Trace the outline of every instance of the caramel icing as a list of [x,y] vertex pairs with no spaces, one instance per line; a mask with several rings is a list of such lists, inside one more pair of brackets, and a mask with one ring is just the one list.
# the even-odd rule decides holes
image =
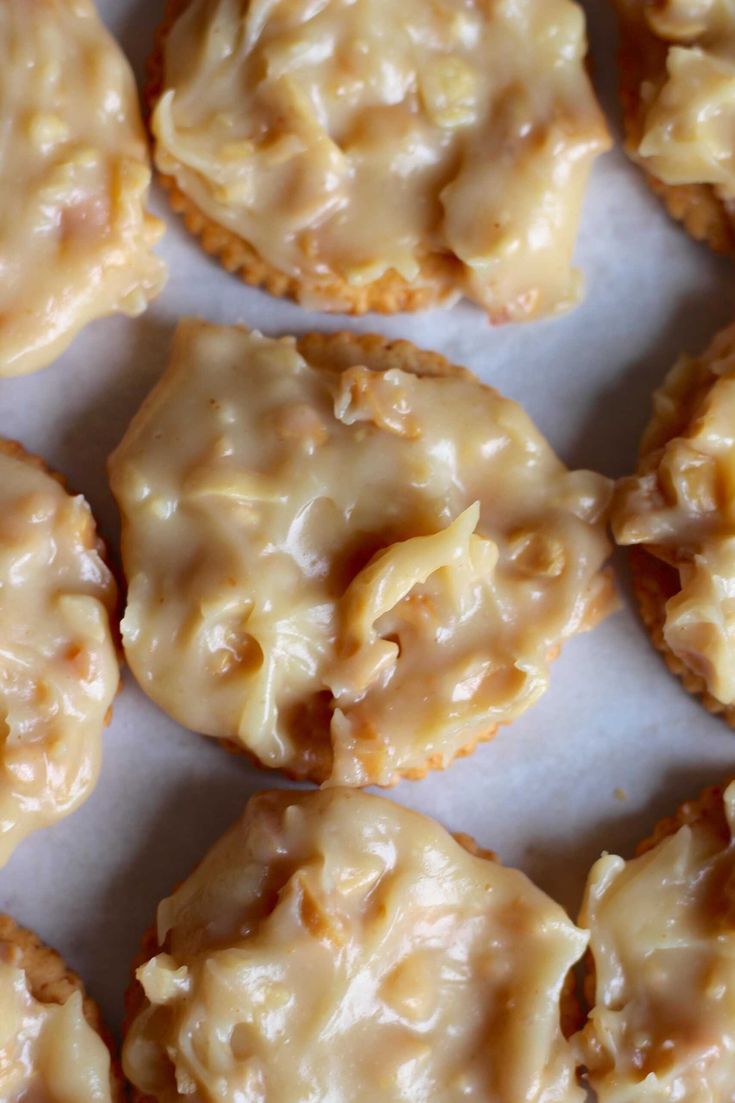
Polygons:
[[578,1038],[581,1056],[600,1103],[711,1103],[731,1099],[735,1077],[735,946],[733,900],[735,853],[731,835],[735,816],[735,786],[728,787],[724,799],[728,830],[726,839],[706,818],[681,828],[645,854],[628,862],[609,854],[595,864],[589,878],[580,924],[590,930],[595,973],[595,1000],[587,1026]]
[[116,586],[98,551],[92,516],[83,498],[69,496],[56,480],[27,459],[0,450],[0,866],[7,860],[17,843],[32,830],[54,822],[77,807],[92,791],[99,771],[102,731],[120,679],[110,620],[116,601]]
[[584,67],[586,44],[583,10],[567,0],[445,0],[428,5],[417,0],[190,0],[165,39],[163,86],[153,116],[157,165],[204,214],[252,245],[270,266],[299,280],[306,305],[333,310],[350,306],[349,292],[395,272],[413,286],[429,287],[435,300],[449,302],[464,294],[479,303],[495,320],[522,319],[556,312],[577,301],[580,281],[570,264],[590,164],[610,142]]
[[720,334],[700,358],[682,357],[654,397],[654,418],[642,445],[638,473],[618,484],[612,516],[613,529],[619,544],[641,545],[677,573],[678,586],[665,607],[664,639],[671,652],[704,680],[710,693],[725,705],[735,702],[735,606],[731,597],[735,573],[735,326]]
[[12,959],[12,950],[0,959],[0,1097],[4,1103],[112,1103],[110,1084],[110,1056],[106,1045],[85,1019],[81,992],[73,992],[63,1004],[38,1001],[30,991],[26,972]]
[[151,175],[133,75],[123,54],[102,26],[91,0],[2,0],[0,7],[0,221],[0,376],[28,373],[51,363],[88,322],[111,313],[139,314],[164,283],[166,266],[150,251],[164,227],[144,210]]

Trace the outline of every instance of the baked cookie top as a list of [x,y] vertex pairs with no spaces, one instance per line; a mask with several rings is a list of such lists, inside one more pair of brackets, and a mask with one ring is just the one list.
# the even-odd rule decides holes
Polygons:
[[703,679],[710,694],[725,705],[735,702],[735,609],[731,595],[735,570],[735,325],[720,333],[702,356],[681,358],[654,396],[654,415],[642,442],[637,475],[622,480],[617,488],[612,513],[613,532],[619,544],[641,546],[678,572],[679,586],[665,607],[664,640],[671,652]]
[[119,667],[112,636],[111,617],[116,601],[116,586],[101,556],[91,512],[83,498],[70,496],[56,479],[17,447],[0,440],[0,734],[0,865],[29,832],[58,820],[78,806],[93,789],[99,769],[102,731],[119,683]]
[[465,1097],[495,1103],[580,1101],[585,1097],[576,1084],[570,1046],[562,1034],[559,1005],[569,969],[585,950],[586,937],[551,900],[518,872],[469,853],[435,822],[384,799],[354,791],[335,789],[305,793],[273,792],[252,798],[243,816],[158,911],[158,951],[136,970],[143,992],[123,1047],[123,1070],[142,1095],[162,1103],[185,1099],[234,1103],[243,1096],[299,1103],[308,1098],[446,1103]]
[[272,340],[247,331],[190,321],[179,326],[170,366],[130,426],[110,465],[112,489],[121,508],[128,603],[121,630],[129,664],[146,692],[181,723],[204,733],[234,741],[269,766],[342,785],[389,784],[400,775],[447,763],[464,747],[525,710],[546,689],[551,654],[570,634],[593,625],[613,604],[610,578],[601,569],[609,550],[605,529],[610,483],[596,473],[566,470],[521,408],[441,358],[404,343],[341,335]]
[[121,1103],[125,1096],[117,1069],[113,1067],[96,1006],[85,995],[82,984],[57,955],[30,933],[16,926],[8,916],[0,915],[0,1097],[4,1103]]
[[570,266],[587,175],[594,158],[609,145],[608,134],[585,70],[586,39],[582,9],[567,0],[443,0],[431,4],[385,0],[276,0],[266,5],[248,0],[175,0],[176,19],[164,37],[161,91],[152,116],[156,164],[204,214],[251,245],[274,269],[296,278],[302,303],[321,310],[350,308],[354,291],[396,272],[411,286],[427,286],[434,301],[449,303],[466,294],[498,321],[530,318],[562,310],[577,300],[581,282]]
[[711,184],[720,200],[735,199],[735,154],[731,137],[735,123],[735,12],[729,0],[664,0],[655,4],[641,0],[615,0],[638,58],[637,67],[641,72],[640,105],[631,154],[658,179],[669,185]]
[[735,991],[733,911],[735,784],[724,793],[724,814],[696,814],[676,830],[664,824],[665,834],[640,856],[628,862],[607,854],[592,867],[579,923],[590,931],[595,977],[595,1001],[587,1025],[578,1037],[581,1055],[600,1103],[671,1103],[680,1099],[693,1102],[730,1099],[735,1071]]
[[0,375],[17,375],[44,367],[59,355],[85,323],[113,312],[139,314],[164,283],[165,265],[150,251],[164,227],[144,210],[151,173],[134,82],[128,63],[97,17],[92,0],[4,0],[0,6],[0,240]]

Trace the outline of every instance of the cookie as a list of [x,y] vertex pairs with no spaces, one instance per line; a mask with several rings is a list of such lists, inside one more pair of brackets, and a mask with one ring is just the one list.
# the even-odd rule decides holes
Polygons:
[[111,1036],[104,1025],[98,1007],[86,993],[82,982],[55,951],[44,945],[36,935],[20,927],[7,915],[0,915],[0,1007],[3,1011],[2,1063],[0,1067],[0,1093],[3,1099],[34,1097],[60,1099],[74,1099],[76,1103],[123,1103],[126,1097],[121,1073]]
[[630,565],[635,593],[648,634],[670,668],[689,692],[698,696],[709,711],[722,715],[731,725],[735,720],[735,649],[729,639],[730,610],[726,591],[728,579],[735,576],[735,567],[728,564],[730,541],[735,534],[734,503],[730,472],[735,464],[735,452],[729,428],[735,388],[735,326],[722,331],[700,357],[682,357],[654,396],[653,415],[643,438],[636,475],[619,481],[610,518],[617,542],[631,547]]
[[684,803],[674,817],[662,821],[629,861],[605,854],[591,870],[579,923],[591,931],[591,967],[586,981],[593,1005],[585,1028],[574,1038],[590,1084],[601,1103],[624,1098],[632,1103],[666,1099],[726,1098],[734,1074],[731,1042],[735,976],[732,965],[732,906],[730,888],[735,867],[732,830],[735,819],[735,785],[706,789],[698,799]]
[[[673,28],[669,28],[671,37],[666,37],[664,21],[675,5],[646,6],[638,0],[615,0],[620,22],[619,68],[620,74],[620,93],[626,137],[627,152],[643,170],[649,186],[663,201],[670,215],[683,226],[694,239],[707,243],[714,251],[732,255],[735,251],[735,207],[720,186],[705,179],[705,169],[700,183],[693,179],[683,182],[671,166],[669,172],[662,166],[666,180],[656,173],[652,160],[640,151],[649,127],[649,111],[658,100],[667,81],[667,57],[671,48],[694,48],[706,27],[689,28],[691,32],[678,41]],[[705,50],[713,44],[711,34],[707,39]],[[688,141],[692,136],[692,128],[688,127]],[[663,32],[657,35],[656,26]]]
[[386,0],[362,0],[346,7],[333,1],[316,9],[275,4],[264,15],[258,8],[212,0],[169,0],[150,63],[147,101],[155,145],[155,159],[172,206],[206,250],[246,282],[295,299],[308,308],[353,313],[406,311],[450,304],[463,295],[477,302],[495,323],[553,314],[575,303],[581,284],[571,265],[582,196],[592,161],[610,142],[584,66],[585,32],[582,11],[565,0],[531,0],[496,11],[482,4],[451,2],[427,11],[417,0],[398,9]]
[[134,79],[127,60],[98,17],[92,0],[4,0],[0,10],[0,125],[3,136],[3,164],[11,167],[0,176],[0,269],[13,277],[0,280],[0,377],[26,374],[47,366],[60,355],[84,326],[96,319],[116,313],[139,315],[165,283],[165,265],[151,250],[163,231],[163,224],[146,211],[151,169]]
[[123,517],[122,550],[129,597],[121,632],[129,664],[144,691],[179,723],[247,751],[263,765],[324,784],[387,785],[445,765],[531,706],[547,685],[550,661],[566,637],[594,624],[614,606],[605,529],[610,482],[590,472],[568,472],[520,408],[442,358],[404,342],[342,334],[271,340],[245,330],[188,321],[177,332],[170,366],[131,424],[110,462],[111,485]]
[[113,623],[118,595],[87,502],[67,492],[62,477],[50,472],[42,460],[27,453],[18,443],[0,439],[0,588],[4,597],[0,609],[0,718],[4,737],[1,744],[0,815],[4,827],[0,840],[0,865],[4,864],[24,836],[69,814],[89,796],[98,776],[102,736],[119,683],[119,665]]
[[[562,1007],[570,970],[587,942],[556,904],[518,872],[468,852],[436,823],[389,801],[355,791],[268,792],[251,799],[244,814],[175,893],[159,906],[157,930],[146,935],[129,998],[122,1062],[136,1103],[170,1103],[192,1091],[206,1098],[215,1077],[223,1099],[233,1087],[266,1085],[284,1103],[303,1098],[305,1076],[316,1098],[401,1100],[416,1097],[429,1081],[435,1103],[466,1096],[513,1101],[537,1091],[582,1103],[570,1047],[562,1032]],[[232,1039],[226,1049],[211,1043],[217,1036]]]

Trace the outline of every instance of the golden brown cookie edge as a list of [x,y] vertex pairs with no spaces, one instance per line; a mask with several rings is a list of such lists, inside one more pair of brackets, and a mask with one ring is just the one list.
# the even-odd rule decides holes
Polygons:
[[724,809],[723,796],[729,781],[706,787],[695,798],[682,802],[671,816],[663,818],[656,823],[650,835],[645,838],[637,845],[635,853],[637,857],[650,851],[665,839],[676,833],[683,826],[691,827],[701,825],[708,827],[724,841],[729,841],[730,833]]
[[[373,786],[382,789],[393,789],[403,780],[418,781],[425,779],[430,772],[442,771],[457,761],[474,753],[478,746],[493,739],[497,733],[499,725],[493,725],[488,730],[457,749],[451,757],[447,758],[438,753],[431,755],[422,765],[396,771],[387,782],[380,783],[371,779],[358,788]],[[327,782],[330,775],[326,770],[307,766],[303,769],[295,767],[274,767],[264,762],[251,750],[231,739],[203,736],[204,740],[214,738],[230,753],[247,761],[256,768],[270,772],[275,772],[294,782],[308,782],[320,786]]]

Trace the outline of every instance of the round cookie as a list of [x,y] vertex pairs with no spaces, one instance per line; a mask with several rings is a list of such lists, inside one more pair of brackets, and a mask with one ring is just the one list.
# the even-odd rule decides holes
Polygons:
[[654,396],[652,417],[643,436],[636,475],[619,481],[611,513],[613,532],[618,543],[631,546],[630,565],[634,591],[644,623],[652,641],[687,691],[699,697],[707,709],[735,725],[735,707],[725,691],[729,670],[735,672],[735,655],[730,656],[727,639],[727,605],[710,578],[727,576],[729,570],[720,556],[735,528],[731,515],[735,502],[728,473],[735,460],[735,451],[727,445],[730,393],[735,372],[735,326],[730,326],[719,334],[700,357],[683,357],[672,369]]
[[649,186],[663,201],[671,217],[682,224],[690,236],[709,245],[715,252],[733,255],[735,251],[735,206],[719,196],[715,187],[707,183],[671,184],[659,179],[646,165],[646,160],[636,154],[644,132],[648,107],[641,90],[659,87],[666,74],[666,45],[653,34],[645,19],[644,5],[636,0],[615,0],[620,29],[619,60],[619,88],[626,138],[627,152],[643,171]]
[[[74,1093],[75,1103],[124,1103],[126,1095],[122,1074],[112,1038],[103,1022],[98,1006],[87,994],[80,978],[70,970],[58,953],[42,943],[36,935],[18,926],[9,915],[0,914],[0,981],[13,982],[13,997],[22,999],[24,1014],[39,1018],[42,1024],[37,1035],[30,1033],[25,1043],[21,1069],[25,1074],[34,1057],[42,1057],[35,1074],[44,1080],[40,1088]],[[0,1088],[17,1089],[22,1087],[14,1077],[12,1049],[17,1037],[12,1034],[15,1020],[8,1018],[2,1023],[2,1043],[3,1061],[0,1070]],[[52,1057],[53,1040],[44,1044],[44,1030],[56,1032],[56,1043],[62,1047],[62,1054]],[[66,1022],[55,1021],[56,1007],[65,1009]],[[8,995],[0,982],[0,1006]],[[101,1076],[109,1080],[109,1091],[105,1093]],[[67,1008],[70,998],[74,1003]],[[46,1016],[51,1009],[50,1021]],[[35,1085],[30,1083],[31,1094]]]
[[[245,283],[262,289],[277,297],[287,297],[302,303],[304,290],[300,280],[278,269],[261,256],[246,240],[208,216],[183,192],[172,175],[159,171],[158,176],[174,212],[181,216],[188,231],[198,239],[206,252],[217,259],[227,271],[236,275]],[[414,287],[396,272],[391,271],[364,287],[358,288],[336,279],[320,286],[320,294],[341,304],[345,312],[350,314],[411,312],[440,305],[439,296],[428,287]],[[154,51],[148,63],[148,78],[145,90],[149,118],[161,94],[164,76],[164,51],[167,35],[179,17],[189,5],[190,0],[167,0],[164,17],[157,31]],[[439,270],[449,262],[439,259],[435,262]]]
[[[329,1088],[336,1098],[408,1100],[428,1082],[437,1103],[459,1092],[504,1103],[547,1090],[571,1102],[581,1100],[570,1048],[562,1032],[562,1005],[569,990],[569,968],[584,949],[585,939],[556,905],[521,874],[467,851],[434,822],[388,801],[356,791],[264,793],[250,800],[245,813],[158,911],[158,930],[147,933],[128,998],[123,1063],[136,1103],[173,1103],[191,1090],[206,1094],[215,1075],[223,1098],[252,1078],[252,1090],[264,1083],[284,1103],[303,1098],[305,1077],[318,1098]],[[233,1038],[226,1051],[205,1041],[216,1036]],[[196,1050],[191,1047],[190,1029],[196,1030]]]
[[732,1081],[732,1006],[735,1001],[735,978],[732,974],[732,927],[730,890],[735,864],[732,833],[735,820],[735,786],[729,783],[704,790],[698,798],[685,802],[674,815],[659,822],[650,837],[640,842],[631,861],[605,854],[591,870],[579,924],[592,932],[585,987],[591,1010],[586,1025],[573,1040],[600,1103],[626,1098],[631,1103],[680,1098],[727,1099]]
[[[560,280],[563,265],[569,266],[589,164],[609,145],[609,136],[586,74],[583,57],[586,46],[582,13],[567,2],[557,4],[553,14],[558,39],[539,33],[553,17],[549,10],[497,13],[497,36],[508,36],[503,58],[504,86],[491,92],[479,87],[488,75],[486,55],[473,56],[471,44],[479,34],[470,6],[431,10],[429,34],[409,35],[405,57],[398,54],[410,11],[387,32],[381,33],[381,19],[395,20],[391,9],[355,16],[355,28],[339,23],[328,55],[353,57],[335,62],[335,81],[345,80],[336,97],[358,97],[347,113],[325,123],[320,113],[330,101],[330,83],[315,91],[317,135],[308,116],[312,85],[287,75],[272,105],[262,83],[255,92],[248,85],[250,71],[269,71],[282,34],[286,58],[298,55],[297,28],[309,39],[326,11],[269,12],[267,27],[258,20],[245,34],[233,31],[238,44],[227,64],[247,38],[253,52],[236,78],[243,120],[253,101],[266,118],[243,128],[219,90],[215,124],[227,115],[227,126],[251,136],[224,141],[224,168],[214,167],[209,180],[202,156],[185,154],[179,163],[163,144],[173,125],[156,119],[166,85],[167,45],[186,18],[205,39],[224,34],[227,19],[250,20],[250,12],[208,11],[196,0],[168,0],[149,66],[146,100],[157,145],[157,165],[172,206],[207,251],[247,283],[292,298],[309,308],[350,313],[411,311],[452,303],[463,293],[481,303],[495,323],[558,312],[573,304],[580,294],[577,273]],[[405,189],[410,173],[394,167],[432,143],[449,146],[454,129],[466,126],[474,112],[489,132],[474,146],[460,143],[437,179],[431,175],[429,199],[422,194],[405,204],[408,219],[418,219],[423,229],[410,232],[398,217],[386,238],[396,255],[392,264],[382,258],[375,240],[391,216],[383,212],[358,250],[345,230],[333,262],[322,239],[324,223],[335,224],[334,209],[294,223],[297,246],[286,255],[283,244],[289,235],[277,226],[277,247],[257,241],[259,226],[276,223],[273,212],[263,211],[247,233],[239,226],[243,183],[232,173],[241,146],[269,171],[293,156],[293,149],[272,156],[269,149],[293,144],[301,156],[313,135],[318,158],[327,149],[338,164],[312,192],[321,196],[334,189],[341,165],[354,188],[339,206],[339,219],[349,225],[351,203],[360,201],[354,239],[373,210]],[[350,77],[372,56],[385,56],[387,69],[397,70],[402,64],[419,67],[398,98],[385,98],[374,77]],[[542,79],[542,61],[511,83],[505,70],[508,56],[524,57],[514,46],[520,41],[545,42],[552,55]],[[470,170],[457,172],[457,162],[493,161],[505,171],[511,150],[521,166],[514,181],[469,180]],[[376,198],[368,205],[357,184],[371,153],[376,157],[395,140],[399,144],[376,185]],[[268,204],[276,194],[288,194],[292,211],[312,165],[264,187],[261,198]],[[553,210],[544,229],[555,238],[554,250],[531,255],[542,238],[529,230],[530,211]],[[509,257],[527,252],[537,281],[510,268]],[[170,50],[179,76],[195,53],[178,45]],[[442,213],[452,188],[467,186],[450,218]],[[545,196],[525,199],[526,180],[547,181]],[[212,82],[194,73],[196,106],[206,97]],[[414,103],[401,123],[392,123],[401,108],[401,96]],[[470,205],[477,212],[472,233],[465,227],[463,213]],[[429,122],[413,139],[408,132],[427,111]],[[431,59],[423,69],[413,55],[424,50]],[[438,163],[440,155],[433,149],[423,164]],[[368,109],[359,101],[358,86],[366,93]],[[553,147],[553,160],[535,163]],[[492,207],[492,189],[505,199]],[[526,77],[539,85],[530,91],[523,87]],[[518,197],[518,211],[507,202],[510,194]],[[203,65],[208,57],[206,48],[196,56]],[[565,182],[555,193],[551,177]],[[473,73],[471,61],[485,60]],[[404,238],[414,243],[397,251]],[[216,32],[206,22],[217,19]],[[503,156],[490,152],[501,145]]]
[[105,561],[105,552],[86,501],[67,492],[63,477],[49,471],[42,459],[26,452],[17,442],[0,439],[0,584],[3,594],[0,623],[3,646],[0,658],[0,726],[2,730],[0,804],[4,830],[0,839],[0,866],[26,835],[71,813],[91,793],[98,775],[102,736],[119,683],[119,662],[112,620],[117,607],[117,589]]
[[594,624],[614,605],[610,576],[602,569],[608,550],[604,525],[610,485],[594,473],[567,472],[520,408],[435,354],[377,336],[317,335],[275,341],[241,330],[188,321],[177,332],[171,365],[136,417],[110,462],[111,484],[123,516],[123,560],[128,580],[128,606],[121,630],[131,670],[151,698],[184,725],[227,742],[291,776],[335,784],[389,784],[445,765],[528,707],[545,687],[550,661],[567,635]]
[[151,168],[134,78],[126,58],[101,21],[92,0],[6,0],[0,7],[0,128],[3,134],[3,160],[14,168],[0,176],[0,266],[5,276],[0,282],[0,377],[26,374],[44,368],[57,358],[89,322],[117,313],[139,315],[165,283],[166,266],[152,251],[165,226],[146,210]]

